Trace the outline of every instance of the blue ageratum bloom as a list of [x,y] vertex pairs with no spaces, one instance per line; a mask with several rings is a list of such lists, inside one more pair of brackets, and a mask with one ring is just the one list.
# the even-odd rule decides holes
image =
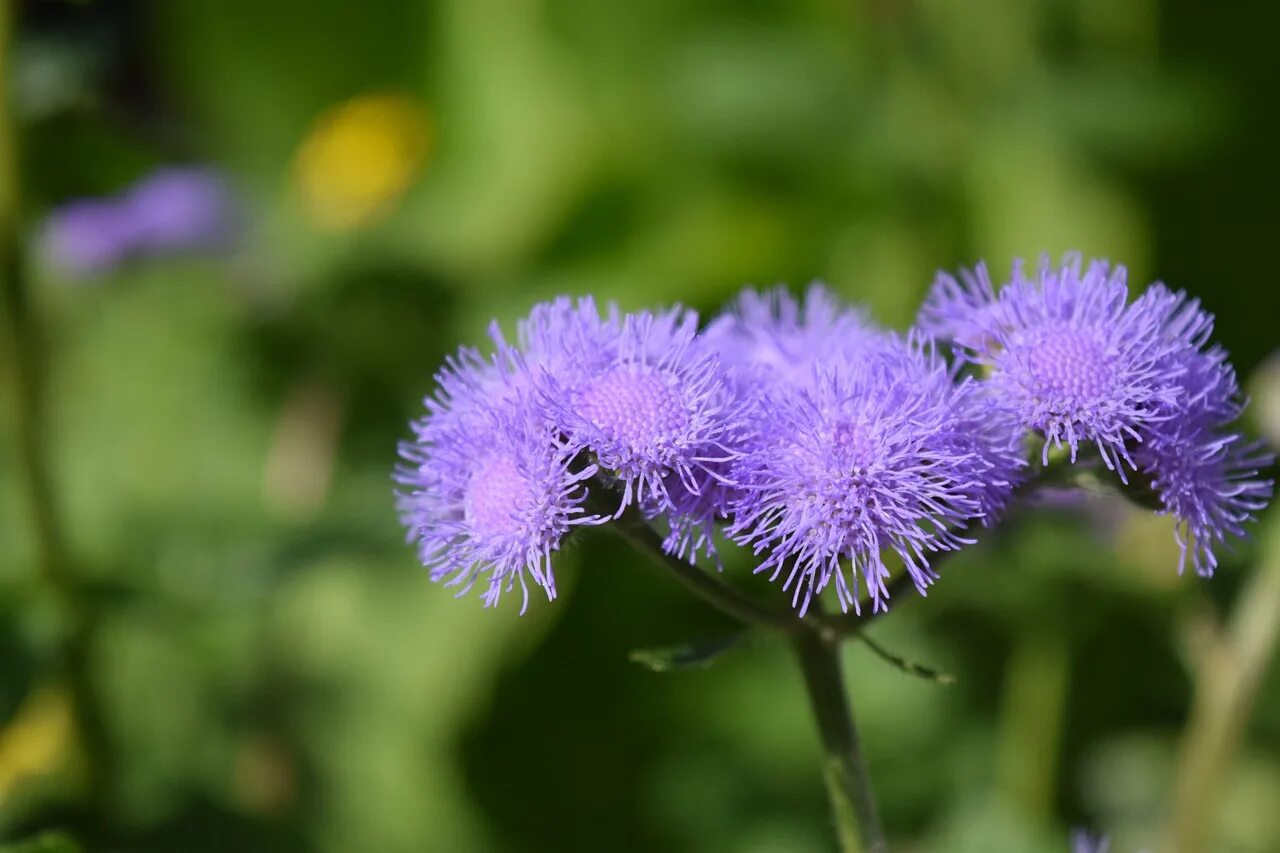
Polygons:
[[[926,342],[911,338],[857,358],[834,358],[803,384],[778,382],[765,389],[754,442],[734,469],[740,489],[729,534],[764,558],[757,570],[780,579],[801,611],[833,581],[841,607],[859,609],[859,585],[865,582],[876,610],[886,608],[888,571],[881,550],[896,551],[921,593],[938,576],[929,566],[929,553],[956,549],[971,542],[961,534],[967,525],[999,510],[1011,491],[1021,462],[1008,424],[1001,426],[975,381],[954,382],[951,370]],[[840,566],[845,559],[851,564],[847,576]]]
[[437,374],[438,391],[426,401],[427,415],[413,425],[415,439],[402,445],[398,480],[406,489],[399,498],[403,520],[433,578],[468,590],[483,577],[487,605],[518,583],[527,597],[527,577],[555,597],[551,559],[573,528],[609,520],[586,510],[587,480],[595,477],[614,487],[605,492],[614,515],[634,504],[647,518],[667,524],[666,550],[691,560],[698,554],[714,554],[712,530],[724,517],[730,463],[737,458],[744,417],[716,354],[698,333],[696,315],[681,309],[624,314],[611,304],[601,313],[593,300],[560,298],[536,306],[518,325],[513,344],[494,326],[490,332],[496,352],[488,357],[465,347]]
[[[1168,358],[1176,373],[1177,399],[1143,430],[1143,441],[1134,454],[1140,470],[1145,474],[1164,511],[1176,519],[1175,536],[1181,552],[1180,573],[1189,559],[1198,575],[1211,576],[1218,563],[1215,549],[1246,535],[1245,526],[1270,502],[1272,482],[1258,476],[1275,461],[1260,442],[1250,442],[1230,428],[1245,408],[1236,375],[1223,349],[1215,347],[1176,349]],[[1175,340],[1185,338],[1187,329],[1196,329],[1197,340],[1208,341],[1214,319],[1196,302],[1157,283],[1148,292],[1148,297],[1163,304],[1168,336]]]
[[1175,305],[1153,290],[1130,303],[1125,268],[1096,260],[1083,267],[1080,255],[1070,255],[1057,267],[1043,260],[1035,277],[1026,276],[1021,262],[1015,262],[1010,282],[995,293],[983,268],[962,277],[967,284],[960,286],[951,277],[940,277],[928,299],[920,323],[950,337],[962,359],[983,367],[992,395],[1011,410],[1023,426],[1044,436],[1043,458],[1046,463],[1051,449],[1066,446],[1075,462],[1081,444],[1094,444],[1106,465],[1124,479],[1135,466],[1129,449],[1141,440],[1140,429],[1163,416],[1180,400],[1176,382],[1180,367],[1173,354],[1200,350],[1205,342],[1206,326],[1196,316],[1175,316]]
[[663,544],[667,552],[692,561],[700,553],[716,559],[714,536],[716,525],[728,522],[733,505],[741,499],[742,491],[734,478],[734,460],[758,442],[762,411],[770,388],[812,386],[817,366],[837,358],[851,358],[874,347],[888,347],[889,335],[873,325],[864,312],[846,305],[822,284],[814,283],[798,301],[784,285],[763,292],[747,287],[700,335],[704,345],[717,355],[734,402],[735,454],[721,461],[710,463],[695,475],[695,488],[689,489],[679,482],[670,482],[668,506],[656,515],[670,530]]
[[1022,426],[1043,438],[1042,460],[1047,463],[1051,448],[1067,446],[1073,464],[1082,445],[1093,445],[1106,466],[1128,484],[1132,471],[1153,491],[1162,510],[1176,517],[1176,534],[1185,564],[1188,553],[1199,574],[1211,574],[1216,562],[1214,547],[1244,533],[1243,525],[1269,501],[1272,484],[1257,475],[1273,458],[1228,429],[1243,410],[1236,379],[1223,350],[1209,344],[1214,319],[1196,301],[1157,283],[1130,302],[1123,268],[1069,254],[1059,266],[1043,259],[1034,278],[1026,276],[1021,261],[1014,264],[1011,280],[997,291],[982,267],[957,279],[940,274],[921,312],[920,325],[953,343],[960,361],[977,365],[989,396]]
[[960,308],[974,318],[969,329],[957,318],[961,356],[987,369],[990,392],[1013,412],[1023,425],[1044,437],[1043,458],[1046,463],[1051,448],[1066,446],[1074,463],[1081,443],[1094,444],[1105,464],[1124,479],[1134,466],[1129,447],[1140,440],[1139,430],[1176,401],[1175,370],[1167,355],[1177,349],[1198,349],[1197,326],[1165,328],[1167,303],[1147,296],[1129,303],[1125,268],[1094,260],[1083,268],[1079,255],[1071,255],[1058,267],[1043,261],[1035,278],[1026,277],[1020,264],[1015,265],[1011,282],[1001,289],[995,302],[973,315],[971,305]]
[[1239,434],[1223,434],[1206,425],[1187,422],[1170,428],[1144,445],[1136,455],[1163,507],[1163,512],[1176,518],[1175,536],[1181,552],[1179,571],[1184,570],[1188,557],[1198,575],[1211,576],[1219,563],[1214,549],[1246,534],[1245,525],[1268,505],[1272,492],[1272,482],[1258,475],[1273,464],[1274,458],[1260,443],[1244,441]]
[[745,289],[723,315],[712,321],[704,333],[736,381],[739,395],[750,399],[772,385],[812,385],[815,367],[838,359],[851,359],[869,351],[889,345],[889,335],[874,325],[863,311],[843,304],[825,285],[815,283],[808,288],[801,302],[783,286],[762,292],[752,289]]
[[602,522],[584,509],[587,492],[584,482],[596,472],[595,466],[578,461],[577,451],[560,437],[531,389],[526,362],[499,340],[497,353],[486,359],[474,350],[462,349],[437,375],[438,391],[426,401],[427,415],[413,424],[414,440],[402,443],[396,479],[405,488],[398,498],[403,522],[433,580],[460,587],[461,596],[483,578],[483,601],[490,607],[518,584],[527,608],[529,578],[553,600],[557,590],[550,560],[574,526]]
[[945,271],[938,272],[921,308],[917,320],[916,327],[938,340],[953,342],[963,352],[967,350],[979,352],[987,350],[988,338],[984,330],[991,322],[991,314],[996,302],[996,293],[985,262],[980,262],[972,269],[960,269],[958,278]]
[[[699,334],[697,315],[680,307],[657,313],[622,314],[612,305],[600,316],[590,300],[582,300],[574,310],[563,310],[529,339],[554,352],[564,370],[546,369],[535,377],[556,428],[574,452],[588,453],[620,487],[618,512],[635,503],[651,516],[685,511],[715,483],[723,480],[726,463],[736,458],[744,419],[717,354]],[[670,541],[673,549],[681,536]]]

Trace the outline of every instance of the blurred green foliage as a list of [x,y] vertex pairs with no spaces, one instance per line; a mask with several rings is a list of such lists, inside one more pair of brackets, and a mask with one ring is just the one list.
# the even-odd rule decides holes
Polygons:
[[[3,733],[55,732],[29,704],[38,691],[63,690],[53,663],[65,626],[40,581],[11,441],[0,444],[0,837],[22,839],[46,827],[66,828],[87,850],[528,851],[815,851],[832,847],[814,736],[792,660],[768,638],[751,638],[704,667],[657,675],[627,661],[632,650],[720,640],[733,629],[603,535],[587,538],[558,561],[561,600],[490,612],[428,583],[395,522],[390,475],[395,449],[444,355],[551,294],[590,292],[630,307],[678,300],[710,312],[746,283],[827,281],[889,325],[906,326],[935,268],[1075,249],[1124,261],[1140,283],[1158,275],[1203,297],[1244,374],[1277,345],[1272,257],[1278,172],[1272,29],[1241,6],[1210,10],[1185,0],[980,0],[834,0],[602,3],[591,0],[277,0],[24,4],[14,57],[29,227],[67,198],[111,192],[159,162],[210,161],[228,170],[247,204],[246,241],[230,258],[139,263],[86,285],[37,267],[36,304],[46,323],[56,495],[95,620],[90,671],[111,739],[109,782],[98,803],[84,799],[76,759]],[[958,676],[951,688],[907,678],[858,645],[846,654],[853,695],[886,823],[900,850],[1058,852],[1072,824],[1113,832],[1117,852],[1155,844],[1167,810],[1171,769],[1194,686],[1183,647],[1190,613],[1227,611],[1253,554],[1246,545],[1211,583],[1177,577],[1170,527],[1099,497],[1084,514],[1028,514],[951,563],[927,601],[902,600],[873,633],[888,649]],[[320,227],[299,198],[294,156],[323,113],[357,95],[394,91],[420,105],[434,136],[414,182],[375,223],[337,232]],[[1273,663],[1224,795],[1216,850],[1280,851],[1280,679]],[[734,555],[728,574],[752,586],[745,557]],[[62,850],[43,840],[4,850]],[[47,757],[14,776],[26,754]],[[0,406],[0,439],[15,426]]]

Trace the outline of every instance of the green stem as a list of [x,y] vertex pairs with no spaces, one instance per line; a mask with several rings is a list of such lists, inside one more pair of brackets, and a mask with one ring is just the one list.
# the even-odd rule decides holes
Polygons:
[[622,514],[611,527],[678,582],[727,615],[747,625],[774,630],[789,637],[797,655],[824,748],[824,774],[842,853],[885,853],[887,847],[879,823],[866,767],[863,761],[839,662],[840,643],[876,615],[865,607],[861,619],[845,616],[827,617],[815,601],[808,616],[801,618],[789,609],[774,608],[755,601],[721,579],[663,551],[661,539],[633,507]]
[[67,634],[61,650],[75,724],[86,759],[86,776],[91,795],[95,798],[103,791],[106,740],[91,686],[90,656],[92,620],[71,568],[49,468],[44,398],[44,368],[39,324],[27,291],[23,245],[17,135],[13,125],[12,90],[14,4],[0,2],[0,295],[14,389],[16,439],[22,484],[31,511],[40,576],[67,620]]
[[681,584],[708,603],[742,623],[787,633],[796,633],[805,629],[805,624],[793,611],[773,608],[756,601],[729,584],[683,560],[665,553],[660,537],[633,507],[629,507],[612,525],[613,529],[639,551],[643,553]]
[[1026,815],[1036,820],[1048,819],[1054,800],[1064,711],[1069,685],[1070,652],[1064,628],[1052,620],[1041,618],[1021,632],[1006,666],[1000,742],[997,752],[997,780],[1006,797]]
[[842,853],[885,853],[887,846],[879,820],[865,761],[862,755],[840,666],[839,639],[831,640],[807,633],[796,637],[794,644],[824,750],[824,776]]
[[[703,571],[691,563],[663,551],[661,539],[639,512],[630,506],[609,527],[679,583],[716,608],[743,624],[788,634],[814,632],[828,639],[851,636],[864,628],[880,614],[864,603],[860,613],[828,614],[821,612],[815,603],[808,615],[802,618],[792,609],[784,606],[776,607],[757,601],[713,574]],[[904,574],[889,585],[890,594],[896,594],[911,586],[910,579]]]

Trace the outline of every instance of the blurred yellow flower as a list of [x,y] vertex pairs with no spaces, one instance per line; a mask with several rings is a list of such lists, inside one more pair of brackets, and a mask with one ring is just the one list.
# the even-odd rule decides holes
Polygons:
[[301,144],[296,156],[294,178],[305,211],[319,226],[334,230],[349,230],[365,226],[390,210],[411,184],[431,146],[430,118],[422,104],[404,94],[362,94],[329,109],[318,118]]
[[0,802],[4,802],[18,785],[30,777],[47,775],[60,769],[66,762],[74,736],[74,727],[71,707],[65,692],[49,688],[40,688],[31,693],[24,701],[12,719],[0,732]]

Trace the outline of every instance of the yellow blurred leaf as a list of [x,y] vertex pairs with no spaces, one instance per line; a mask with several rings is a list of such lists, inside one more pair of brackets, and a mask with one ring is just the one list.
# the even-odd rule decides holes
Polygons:
[[52,774],[63,767],[69,754],[74,735],[73,717],[68,697],[61,689],[39,688],[30,694],[19,708],[13,718],[0,732],[0,803],[4,802],[23,781],[30,778]]

